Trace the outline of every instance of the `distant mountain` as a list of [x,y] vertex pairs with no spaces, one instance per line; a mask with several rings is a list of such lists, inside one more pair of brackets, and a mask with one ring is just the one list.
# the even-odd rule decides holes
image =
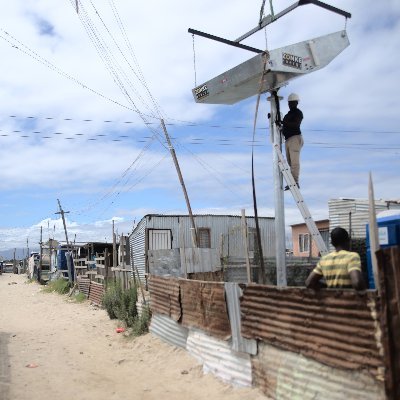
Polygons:
[[[6,250],[0,251],[0,260],[10,260],[14,258],[14,249],[10,249]],[[17,248],[16,251],[16,259],[19,260],[25,258],[27,254],[27,249],[25,248]],[[39,251],[39,248],[34,248],[30,249],[30,252],[35,251]]]

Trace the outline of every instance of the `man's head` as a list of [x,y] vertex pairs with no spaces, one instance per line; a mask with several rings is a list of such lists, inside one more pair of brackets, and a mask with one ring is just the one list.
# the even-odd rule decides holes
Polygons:
[[288,105],[290,110],[292,110],[296,109],[299,101],[300,100],[298,95],[294,93],[291,93],[288,97]]
[[340,227],[336,227],[338,228],[334,228],[331,232],[331,241],[332,245],[336,248],[339,247],[343,249],[347,249],[349,248],[350,240],[348,233],[346,230]]

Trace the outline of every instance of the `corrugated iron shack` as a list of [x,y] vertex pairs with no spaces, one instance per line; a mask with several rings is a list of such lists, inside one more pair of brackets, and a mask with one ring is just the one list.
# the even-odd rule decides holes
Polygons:
[[[150,214],[143,217],[134,229],[129,238],[132,270],[134,274],[136,268],[142,282],[149,273],[157,275],[169,275],[183,277],[190,273],[205,273],[218,271],[221,266],[221,259],[225,257],[237,258],[244,257],[241,217],[230,215],[195,215],[194,217],[199,245],[199,248],[193,248],[190,219],[188,215],[166,215]],[[264,257],[275,257],[275,235],[274,218],[266,217],[260,217],[261,238]],[[254,217],[246,217],[249,239],[249,256],[254,258],[255,242],[255,222]]]
[[[366,225],[368,222],[368,217],[369,201],[366,199],[354,199],[340,198],[338,199],[331,199],[328,203],[329,210],[330,230],[340,226],[348,231],[352,238],[366,239]],[[377,213],[386,210],[400,210],[400,200],[375,200],[375,209]]]

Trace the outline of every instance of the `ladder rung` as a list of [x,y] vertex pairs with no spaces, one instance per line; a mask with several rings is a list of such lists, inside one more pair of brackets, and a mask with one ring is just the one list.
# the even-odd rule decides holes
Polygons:
[[323,254],[327,253],[327,249],[325,244],[319,231],[312,217],[297,185],[291,173],[290,167],[284,158],[279,146],[280,145],[274,144],[275,150],[278,156],[278,165],[282,173],[298,207],[310,232],[311,236],[314,240],[320,253]]

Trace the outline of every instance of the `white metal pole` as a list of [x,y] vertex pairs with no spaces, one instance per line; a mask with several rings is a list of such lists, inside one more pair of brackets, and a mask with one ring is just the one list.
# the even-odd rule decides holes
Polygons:
[[369,174],[369,186],[368,190],[369,194],[369,228],[370,248],[372,268],[375,286],[379,293],[380,291],[379,279],[378,270],[378,263],[376,253],[380,248],[377,220],[376,219],[376,212],[374,194],[374,190],[371,171]]
[[[275,242],[276,262],[277,282],[277,286],[287,286],[286,264],[285,223],[284,204],[283,181],[283,177],[278,165],[278,156],[273,146],[273,149],[273,166],[274,188],[275,210]],[[272,145],[279,144],[279,148],[281,148],[282,142],[280,132],[275,123],[277,112],[277,106],[274,96],[267,97],[271,104],[270,128]]]

